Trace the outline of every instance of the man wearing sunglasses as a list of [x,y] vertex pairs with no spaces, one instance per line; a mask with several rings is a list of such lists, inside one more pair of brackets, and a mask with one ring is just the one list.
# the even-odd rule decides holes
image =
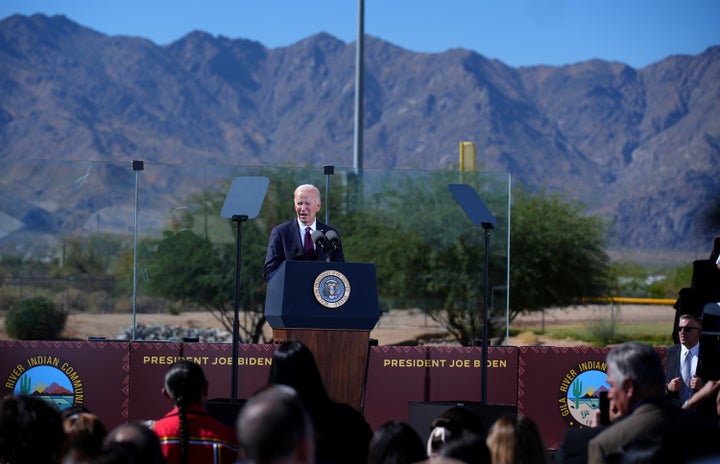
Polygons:
[[702,388],[704,381],[698,374],[702,372],[702,361],[699,356],[700,352],[700,340],[702,323],[700,319],[690,314],[684,314],[679,317],[678,328],[679,343],[668,348],[666,354],[667,361],[666,376],[666,393],[680,405],[688,401],[693,394]]

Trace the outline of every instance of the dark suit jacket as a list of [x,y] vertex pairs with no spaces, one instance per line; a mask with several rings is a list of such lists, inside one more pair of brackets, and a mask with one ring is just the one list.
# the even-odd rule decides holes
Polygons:
[[[269,239],[267,253],[262,273],[265,280],[269,281],[272,276],[283,261],[288,260],[305,260],[303,247],[298,224],[297,219],[292,220],[278,225],[272,229]],[[329,253],[331,262],[344,262],[344,255],[341,243],[339,249]],[[316,220],[316,229],[325,233],[331,230],[338,231],[330,226]],[[316,250],[316,261],[326,261],[327,255],[319,246]]]
[[590,441],[588,447],[588,463],[593,464],[639,462],[658,464],[683,464],[703,456],[714,455],[720,452],[720,428],[715,420],[688,410],[679,409],[668,397],[659,397],[641,403],[625,417],[615,422]]
[[[667,363],[665,381],[666,389],[668,383],[674,378],[681,376],[680,371],[681,344],[676,344],[675,345],[668,347],[666,351],[666,365]],[[703,362],[701,357],[699,355],[696,370],[696,374],[704,380],[702,381],[706,381],[702,374],[702,366]],[[668,392],[666,391],[668,396],[672,398],[675,402],[679,404],[679,394],[674,392]]]
[[564,431],[561,443],[554,456],[554,464],[584,464],[588,462],[588,445],[589,441],[604,430],[608,426],[601,426],[597,427],[585,427],[581,428],[571,427]]

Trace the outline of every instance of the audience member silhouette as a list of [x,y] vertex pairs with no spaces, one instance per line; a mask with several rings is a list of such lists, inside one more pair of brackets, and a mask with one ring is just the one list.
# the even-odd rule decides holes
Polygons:
[[236,462],[238,455],[238,445],[234,430],[209,415],[205,405],[208,393],[208,382],[201,367],[197,364],[187,360],[180,360],[173,364],[166,373],[163,394],[176,406],[162,418],[152,424],[153,430],[159,437],[164,456],[169,464],[187,464],[203,462],[212,462],[222,464]]
[[544,464],[548,462],[549,456],[546,447],[536,423],[529,416],[519,415],[499,417],[493,424],[488,432],[487,443],[491,456],[493,464],[513,464],[517,463],[528,464]]
[[303,401],[311,417],[315,431],[317,463],[367,464],[369,443],[372,437],[372,430],[361,414],[350,405],[334,401],[330,398],[324,385],[312,351],[299,340],[289,340],[278,345],[273,355],[269,376],[268,385],[284,384],[293,388]]
[[464,434],[471,433],[484,439],[486,436],[486,429],[480,417],[469,409],[461,405],[456,405],[445,410],[442,415],[433,420],[431,427],[431,432],[427,442],[426,454],[430,457],[438,456],[440,449],[455,438],[459,438]]
[[408,423],[398,420],[383,423],[374,433],[369,445],[368,464],[410,464],[427,459],[426,449],[422,440],[416,431]]
[[103,442],[107,434],[107,430],[104,424],[97,415],[87,412],[82,412],[67,415],[63,421],[63,426],[65,434],[65,445],[64,460],[70,460],[79,462],[88,460],[96,457],[100,455],[102,450]]
[[131,461],[146,464],[162,464],[166,462],[161,447],[159,438],[148,426],[141,422],[129,422],[120,425],[111,430],[104,439],[104,446],[106,451],[122,449],[125,455],[129,456]]
[[589,441],[604,430],[608,426],[597,426],[595,427],[584,427],[580,428],[572,427],[567,428],[563,433],[563,437],[557,450],[554,452],[553,464],[584,464],[588,462],[588,445]]
[[0,403],[0,461],[4,464],[56,464],[60,462],[64,444],[64,434],[61,413],[54,405],[38,397],[22,395],[4,397]]
[[665,393],[665,374],[660,356],[655,349],[642,343],[628,342],[613,347],[606,356],[607,372],[606,378],[610,388],[608,396],[612,408],[616,408],[620,417],[588,443],[588,463],[593,464],[612,462],[644,462],[656,464],[671,463],[675,464],[684,463],[720,451],[720,429],[715,421],[708,417],[679,408]]
[[485,437],[469,431],[465,430],[455,435],[438,450],[436,457],[430,461],[434,463],[437,458],[449,458],[456,459],[466,464],[492,464],[491,456]]
[[246,464],[315,464],[315,441],[312,420],[296,391],[286,385],[273,385],[252,396],[243,406],[238,416],[236,428],[238,439],[246,457]]

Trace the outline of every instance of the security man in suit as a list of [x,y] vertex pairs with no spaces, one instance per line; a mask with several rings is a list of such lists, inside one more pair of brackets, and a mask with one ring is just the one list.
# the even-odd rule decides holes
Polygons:
[[[327,261],[344,262],[344,255],[337,230],[316,220],[316,216],[321,207],[320,192],[318,188],[310,184],[305,184],[297,187],[294,193],[294,206],[296,214],[296,218],[278,225],[272,229],[268,245],[267,253],[262,273],[265,280],[269,281],[279,266],[286,260]],[[324,249],[316,244],[311,237],[317,230],[327,235],[330,230],[337,234],[337,240],[327,244],[328,249]]]
[[669,347],[666,352],[667,361],[666,378],[666,393],[680,405],[686,401],[697,391],[701,389],[705,382],[699,375],[702,371],[702,360],[700,356],[700,337],[702,333],[702,324],[700,319],[691,314],[684,314],[679,317],[678,332],[680,343]]

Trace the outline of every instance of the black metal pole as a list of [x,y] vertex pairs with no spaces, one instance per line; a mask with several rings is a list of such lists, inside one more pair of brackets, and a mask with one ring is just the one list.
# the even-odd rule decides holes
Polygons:
[[132,341],[136,341],[136,335],[137,295],[137,261],[138,239],[138,222],[139,200],[139,171],[144,170],[144,161],[140,160],[133,160],[131,163],[132,169],[135,173],[135,185],[134,208],[133,246],[133,271],[132,294]]
[[364,0],[358,0],[356,49],[355,62],[355,103],[354,126],[354,143],[353,164],[355,173],[358,177],[362,177],[364,164],[363,157],[364,101]]
[[482,341],[483,345],[482,352],[482,384],[481,401],[483,405],[487,404],[487,384],[488,344],[488,325],[489,287],[489,242],[491,225],[483,223],[485,238],[484,267],[484,297],[483,310]]
[[329,202],[330,194],[330,176],[334,174],[334,165],[323,165],[323,172],[326,177],[325,194],[325,223],[330,225],[329,218],[329,214],[330,206]]
[[232,342],[232,357],[231,380],[231,402],[234,403],[237,401],[238,361],[239,349],[239,311],[240,289],[241,261],[241,239],[242,223],[248,219],[248,215],[233,215],[231,219],[237,223],[236,252],[236,270],[235,289],[234,312]]

